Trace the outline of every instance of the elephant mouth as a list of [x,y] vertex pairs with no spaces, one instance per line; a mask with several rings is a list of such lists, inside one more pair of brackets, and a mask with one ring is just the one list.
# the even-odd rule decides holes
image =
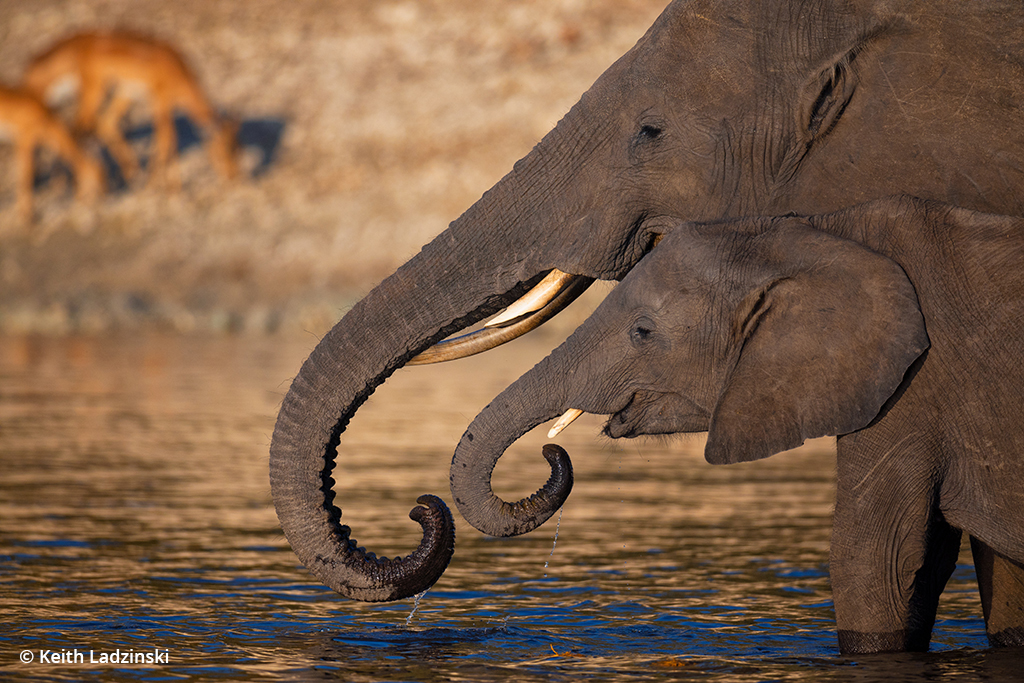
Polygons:
[[710,420],[710,412],[689,398],[676,393],[654,392],[635,392],[624,407],[611,415],[603,430],[603,434],[611,438],[635,438],[641,436],[649,436],[707,431]]

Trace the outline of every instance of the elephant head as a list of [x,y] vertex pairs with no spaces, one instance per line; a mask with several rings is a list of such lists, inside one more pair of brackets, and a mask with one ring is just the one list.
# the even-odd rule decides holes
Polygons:
[[[347,596],[365,600],[395,599],[424,589],[439,577],[452,553],[452,522],[437,499],[420,519],[432,529],[414,558],[383,563],[355,546],[334,502],[335,459],[342,432],[362,402],[396,370],[445,338],[508,306],[544,278],[570,283],[570,292],[556,296],[563,303],[593,279],[622,279],[675,223],[666,217],[707,220],[744,215],[823,212],[897,191],[1003,213],[1020,212],[1024,117],[1013,55],[1024,40],[1014,4],[952,2],[949,7],[926,0],[817,0],[809,4],[777,0],[679,0],[671,4],[639,42],[604,73],[548,135],[484,196],[401,268],[377,286],[324,337],[301,368],[281,406],[271,445],[271,487],[283,531],[302,562],[326,583]],[[427,359],[457,357],[503,341],[553,313],[545,298],[509,312],[513,328],[496,327]],[[539,318],[516,319],[539,308]]]
[[[526,431],[565,412],[574,417],[583,412],[611,415],[604,432],[613,438],[708,431],[705,457],[713,464],[755,460],[801,445],[806,439],[852,432],[867,427],[898,388],[910,366],[929,345],[915,290],[899,265],[857,243],[819,231],[802,218],[780,218],[709,224],[685,224],[672,231],[608,296],[595,312],[556,350],[497,397],[471,424],[455,452],[451,467],[451,491],[462,515],[482,532],[502,536],[528,532],[545,519],[530,505],[504,503],[491,492],[490,475],[501,453]],[[568,456],[559,452],[559,468],[571,474]]]

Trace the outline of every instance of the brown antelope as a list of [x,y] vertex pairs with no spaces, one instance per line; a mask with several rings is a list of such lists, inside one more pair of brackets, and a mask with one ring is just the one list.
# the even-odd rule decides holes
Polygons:
[[151,38],[124,32],[83,33],[64,39],[33,60],[27,68],[24,79],[25,87],[45,101],[54,102],[71,88],[77,89],[78,97],[75,130],[82,133],[94,133],[106,146],[119,165],[126,180],[134,176],[139,168],[138,160],[125,139],[121,126],[122,119],[135,102],[148,102],[154,124],[154,148],[151,178],[162,174],[175,188],[180,185],[177,169],[172,167],[177,141],[173,117],[176,110],[181,110],[204,129],[212,163],[224,178],[231,179],[236,175],[235,142],[237,124],[215,113],[190,69],[176,50],[167,44]]
[[17,172],[16,197],[16,207],[22,218],[27,221],[32,218],[34,170],[34,154],[38,146],[48,147],[70,164],[75,176],[77,198],[90,202],[103,192],[105,181],[104,172],[101,164],[83,152],[63,122],[47,108],[39,98],[27,92],[0,86],[0,139],[8,139],[14,143]]

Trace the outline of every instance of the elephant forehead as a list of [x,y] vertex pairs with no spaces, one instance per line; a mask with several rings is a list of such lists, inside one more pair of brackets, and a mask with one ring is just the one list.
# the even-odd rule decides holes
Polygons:
[[[749,96],[756,82],[753,56],[757,39],[751,28],[751,2],[726,3],[729,7],[703,2],[678,2],[668,9],[652,28],[645,40],[640,43],[630,69],[631,81],[642,87],[656,86],[659,92],[695,103],[710,103],[741,95]],[[664,83],[673,83],[673,88],[664,88]]]
[[[619,285],[609,298],[617,305],[630,311],[643,310],[659,316],[681,316],[686,317],[698,315],[721,297],[712,296],[720,288],[717,281],[722,279],[722,265],[709,256],[705,258],[679,259],[668,250],[648,255]],[[701,245],[693,245],[693,251],[702,251]]]
[[681,291],[706,288],[730,280],[737,263],[735,252],[737,240],[737,234],[728,223],[707,225],[683,224],[668,232],[659,244],[642,263],[641,277],[651,280],[663,287]]
[[637,47],[632,71],[652,81],[656,79],[674,84],[672,91],[683,97],[699,95],[702,102],[712,102],[764,91],[767,82],[796,76],[802,80],[806,70],[833,58],[878,18],[869,16],[875,11],[849,2],[818,1],[811,4],[772,0],[689,0],[675,2],[666,10]]

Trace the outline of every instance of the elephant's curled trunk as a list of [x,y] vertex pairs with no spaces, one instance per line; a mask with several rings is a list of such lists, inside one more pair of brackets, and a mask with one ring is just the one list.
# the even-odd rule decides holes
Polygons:
[[560,410],[547,406],[536,406],[533,392],[523,387],[530,385],[529,378],[545,374],[539,365],[503,392],[476,417],[461,439],[452,460],[450,475],[451,492],[459,511],[468,522],[483,533],[500,537],[520,535],[534,530],[550,518],[565,502],[573,485],[572,467],[568,454],[554,443],[543,446],[543,455],[551,467],[551,475],[546,484],[530,497],[511,503],[504,501],[494,494],[491,485],[491,475],[498,460],[508,447],[526,432],[558,415]]
[[349,527],[340,523],[341,510],[334,505],[334,460],[341,435],[355,411],[368,397],[374,386],[365,386],[346,402],[338,400],[344,407],[340,418],[334,418],[329,411],[333,403],[330,399],[345,382],[338,374],[342,369],[330,350],[348,345],[329,341],[342,334],[340,322],[310,356],[293,383],[282,405],[271,446],[271,487],[277,513],[286,536],[300,560],[324,583],[346,597],[364,601],[391,601],[418,594],[430,587],[443,574],[454,552],[455,532],[452,515],[441,499],[428,495],[420,496],[417,502],[424,506],[414,508],[409,515],[423,528],[423,537],[417,549],[405,557],[391,559],[378,557],[357,545]]
[[[439,578],[453,555],[455,527],[450,513],[438,497],[420,497],[426,507],[415,509],[411,515],[423,526],[424,536],[417,550],[407,557],[389,560],[360,549],[341,520],[341,510],[335,504],[335,459],[342,434],[355,413],[377,387],[413,356],[448,336],[501,309],[539,280],[544,271],[532,264],[506,264],[500,268],[481,250],[470,220],[468,227],[455,224],[354,306],[320,342],[302,366],[281,405],[270,449],[270,481],[275,506],[283,531],[298,557],[321,581],[346,597],[366,601],[396,600],[422,592]],[[475,263],[461,246],[470,245],[479,252]]]

